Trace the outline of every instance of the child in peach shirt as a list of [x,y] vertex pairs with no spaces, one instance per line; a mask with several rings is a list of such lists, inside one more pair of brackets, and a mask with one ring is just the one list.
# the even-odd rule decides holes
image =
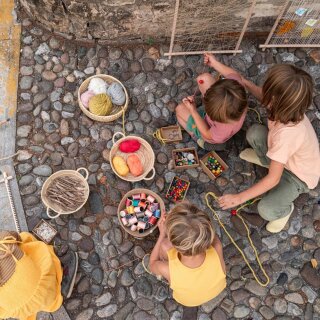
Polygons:
[[268,174],[260,181],[250,188],[238,194],[221,196],[219,200],[220,206],[224,209],[235,207],[248,200],[263,195],[258,205],[258,209],[260,216],[269,222],[266,227],[269,232],[278,233],[284,228],[294,209],[293,201],[302,193],[306,193],[318,185],[320,174],[320,160],[319,143],[315,132],[305,113],[312,102],[313,82],[311,76],[306,72],[292,65],[285,64],[273,66],[270,70],[262,88],[243,78],[244,85],[267,108],[268,116],[268,128],[259,124],[252,125],[247,132],[247,140],[252,148],[241,151],[240,158],[245,160],[269,168]]

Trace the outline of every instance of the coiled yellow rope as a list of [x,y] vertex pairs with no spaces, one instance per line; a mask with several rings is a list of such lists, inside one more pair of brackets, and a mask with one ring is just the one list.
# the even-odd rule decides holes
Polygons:
[[157,139],[161,144],[165,144],[167,140],[168,141],[170,140],[166,139],[165,139],[162,137],[160,129],[158,129],[153,133],[153,137]]
[[248,107],[248,110],[255,112],[257,115],[258,121],[261,125],[262,124],[261,115],[260,114],[256,109]]
[[254,251],[256,258],[257,261],[262,272],[266,279],[266,281],[265,282],[261,282],[258,278],[250,263],[242,250],[237,244],[233,238],[227,230],[222,222],[219,217],[219,216],[209,203],[209,196],[213,197],[217,202],[218,198],[213,192],[208,192],[205,197],[207,206],[209,207],[212,212],[214,216],[214,219],[218,221],[218,222],[225,232],[233,244],[235,246],[242,256],[245,262],[249,268],[253,275],[256,281],[260,286],[265,287],[269,284],[270,280],[270,279],[260,261],[256,247],[255,247],[251,238],[249,229],[239,212],[241,210],[245,207],[252,204],[257,201],[261,199],[262,198],[257,198],[244,204],[237,209],[236,208],[236,213],[237,215],[241,220],[245,227],[247,232],[247,236],[251,246]]
[[123,106],[122,108],[122,121],[123,133],[125,136],[125,110]]

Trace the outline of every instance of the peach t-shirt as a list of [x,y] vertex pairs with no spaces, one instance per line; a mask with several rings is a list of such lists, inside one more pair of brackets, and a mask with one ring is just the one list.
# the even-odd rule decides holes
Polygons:
[[[207,142],[212,143],[223,143],[227,141],[228,140],[240,130],[244,122],[247,113],[247,109],[246,109],[239,120],[231,122],[232,123],[223,123],[215,121],[210,119],[208,115],[204,116],[207,123],[210,127],[211,139],[209,140],[205,139]],[[225,77],[225,79],[227,79],[236,80],[237,82],[243,86],[244,86],[242,82],[241,77],[237,74],[230,74]]]
[[284,164],[285,168],[293,173],[301,180],[306,183],[309,189],[312,189],[316,187],[318,183],[320,175],[320,158],[319,143],[315,132],[308,118],[304,116],[303,120],[296,124],[285,124],[268,120],[269,133],[268,134],[268,150],[267,155],[270,159]]

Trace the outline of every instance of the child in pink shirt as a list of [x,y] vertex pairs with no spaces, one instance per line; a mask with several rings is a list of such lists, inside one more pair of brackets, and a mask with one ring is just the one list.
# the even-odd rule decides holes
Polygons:
[[319,143],[315,132],[305,113],[307,109],[312,103],[313,83],[311,76],[304,71],[292,65],[285,64],[272,67],[262,88],[245,79],[243,81],[245,87],[258,98],[267,109],[268,115],[268,128],[259,124],[252,125],[247,132],[247,139],[252,148],[242,151],[240,157],[245,160],[269,168],[268,174],[260,181],[250,188],[238,194],[221,196],[219,200],[220,206],[224,209],[235,207],[248,200],[263,195],[258,205],[259,215],[269,222],[266,227],[269,232],[280,232],[285,226],[294,208],[293,202],[301,193],[305,193],[317,186],[320,175],[320,160]]
[[177,106],[176,111],[178,121],[198,143],[202,148],[205,141],[212,144],[220,144],[225,142],[240,130],[243,124],[247,110],[247,102],[245,90],[241,81],[241,77],[231,69],[225,66],[216,60],[209,54],[205,54],[204,61],[210,67],[220,70],[221,75],[226,78],[217,80],[209,73],[201,74],[197,79],[199,85],[199,89],[203,96],[203,106],[197,109],[193,95],[183,99],[182,103]]

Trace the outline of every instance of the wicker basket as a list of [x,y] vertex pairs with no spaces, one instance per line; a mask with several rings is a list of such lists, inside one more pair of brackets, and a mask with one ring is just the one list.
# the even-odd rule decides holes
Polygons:
[[[124,133],[118,132],[114,134],[112,141],[113,141],[113,145],[110,152],[110,162],[112,169],[116,175],[122,179],[130,182],[134,182],[144,180],[152,180],[155,175],[155,171],[154,166],[155,156],[152,148],[148,142],[141,138],[137,136],[132,135],[128,136],[124,136]],[[139,157],[144,170],[143,174],[139,176],[135,176],[130,173],[129,172],[126,176],[122,176],[117,173],[113,165],[112,160],[114,156],[120,156],[126,161],[128,156],[133,153],[124,153],[119,150],[119,144],[124,141],[129,139],[135,139],[139,141],[141,145],[139,150],[135,152]],[[121,135],[123,137],[115,143],[115,139],[117,135]],[[151,177],[146,177],[150,172],[152,172]]]
[[[99,75],[95,75],[88,78],[81,84],[79,89],[78,92],[78,101],[81,109],[85,115],[92,119],[96,121],[105,122],[111,122],[117,119],[122,116],[123,112],[127,111],[129,99],[128,94],[125,87],[123,85],[119,80],[113,77],[108,75],[101,74]],[[88,87],[90,82],[92,78],[100,78],[102,79],[109,84],[115,82],[119,83],[122,87],[125,93],[126,99],[125,104],[122,106],[116,106],[114,104],[111,113],[107,116],[101,116],[95,115],[92,113],[86,108],[84,106],[81,101],[80,97],[82,93],[86,91]]]
[[[61,215],[65,215],[74,213],[81,209],[87,201],[87,200],[89,196],[89,186],[87,182],[87,179],[89,174],[86,168],[80,168],[75,171],[76,170],[61,170],[51,175],[45,182],[42,187],[41,194],[41,198],[43,202],[47,208],[47,213],[48,217],[52,219],[56,218]],[[72,176],[77,178],[85,187],[85,198],[82,205],[79,206],[79,207],[72,211],[64,211],[54,203],[51,202],[48,198],[46,194],[46,192],[53,180],[62,176]],[[81,175],[79,171],[81,171],[81,170],[85,171],[85,176]],[[50,214],[50,210],[56,212],[56,215],[52,215]]]
[[157,201],[160,205],[161,214],[165,213],[165,206],[163,201],[160,196],[153,192],[153,191],[146,189],[142,189],[138,188],[130,191],[126,193],[119,204],[118,209],[118,218],[121,226],[126,232],[135,237],[140,239],[145,237],[151,234],[157,227],[157,225],[155,225],[144,232],[142,233],[137,232],[139,231],[131,231],[130,228],[125,227],[122,223],[120,215],[120,211],[124,210],[126,207],[125,205],[126,199],[134,194],[138,194],[143,193],[150,195],[152,195]]

